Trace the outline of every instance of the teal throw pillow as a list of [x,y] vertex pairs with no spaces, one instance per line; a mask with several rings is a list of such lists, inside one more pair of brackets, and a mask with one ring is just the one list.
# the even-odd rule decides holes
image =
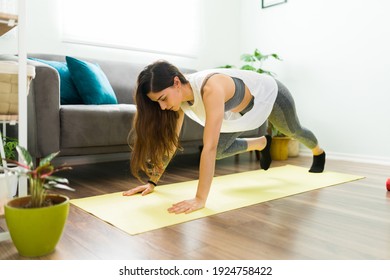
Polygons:
[[118,104],[114,91],[102,69],[99,66],[99,65],[77,59],[72,57],[66,56],[66,60],[72,79],[75,84],[78,91],[81,97],[85,104]]
[[52,61],[35,58],[29,58],[29,59],[43,63],[48,65],[54,68],[58,71],[60,79],[60,104],[82,104],[84,103],[78,92],[76,87],[72,79],[66,62]]

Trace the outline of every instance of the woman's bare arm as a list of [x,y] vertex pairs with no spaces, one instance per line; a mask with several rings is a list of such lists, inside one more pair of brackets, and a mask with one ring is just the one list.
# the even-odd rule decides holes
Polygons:
[[181,213],[189,213],[204,207],[208,196],[214,175],[217,147],[222,123],[224,115],[224,105],[226,92],[222,82],[215,79],[214,81],[204,87],[203,94],[203,100],[206,112],[206,119],[203,137],[203,149],[201,155],[199,171],[199,181],[195,198],[177,203],[168,209],[169,212],[178,214]]

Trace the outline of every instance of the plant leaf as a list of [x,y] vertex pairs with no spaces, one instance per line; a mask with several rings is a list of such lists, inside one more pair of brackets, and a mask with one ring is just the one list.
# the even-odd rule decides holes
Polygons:
[[43,165],[44,164],[40,164],[36,169],[35,172],[38,174],[42,175],[49,174],[53,172],[54,168],[50,163],[51,162],[47,162],[47,163]]
[[242,54],[240,59],[243,61],[248,62],[255,62],[256,60],[254,56],[249,54]]
[[235,66],[227,64],[227,65],[217,67],[220,68],[235,68]]
[[275,58],[276,59],[281,61],[282,60],[277,54],[273,53],[274,54],[269,55]]
[[243,70],[257,71],[256,70],[256,68],[250,65],[244,65],[240,68]]
[[267,56],[266,55],[262,55],[258,49],[257,49],[254,51],[254,55],[253,55],[255,59],[258,59],[256,60],[261,61],[267,59]]
[[30,170],[32,170],[34,166],[32,157],[31,156],[29,152],[24,148],[20,146],[17,146],[16,149],[18,153],[18,154],[21,158],[22,161],[27,165]]
[[54,157],[56,157],[59,153],[59,151],[57,152],[52,153],[41,160],[39,166],[41,166],[45,165],[49,163],[50,165],[50,163]]
[[275,76],[275,74],[273,72],[269,71],[259,68],[258,70],[257,68],[257,72],[261,74],[267,74],[271,76]]
[[55,188],[60,189],[72,191],[74,191],[76,190],[72,188],[67,185],[63,184],[56,183],[53,181],[48,183],[47,183],[43,186],[47,189]]
[[46,179],[50,181],[52,181],[63,184],[69,184],[69,180],[65,178],[53,176],[48,176]]
[[22,167],[23,170],[26,170],[26,174],[29,170],[30,172],[30,167],[25,164],[24,162],[22,163],[12,159],[4,159],[8,162],[6,163],[12,163],[17,165],[18,166]]

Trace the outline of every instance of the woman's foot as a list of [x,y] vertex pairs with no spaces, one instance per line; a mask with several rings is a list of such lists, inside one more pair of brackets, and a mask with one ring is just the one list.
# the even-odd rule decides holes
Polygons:
[[326,155],[324,151],[322,153],[318,155],[314,155],[313,158],[313,162],[311,167],[309,170],[309,172],[315,173],[319,173],[323,172],[325,164]]
[[265,137],[267,141],[266,145],[264,149],[260,151],[260,167],[265,170],[266,170],[270,167],[272,160],[270,152],[271,142],[272,144],[272,138],[270,135],[266,135]]

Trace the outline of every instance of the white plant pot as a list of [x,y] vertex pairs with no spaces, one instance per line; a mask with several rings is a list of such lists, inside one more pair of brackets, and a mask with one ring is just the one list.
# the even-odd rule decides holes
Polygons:
[[7,175],[3,173],[0,174],[0,214],[2,214],[4,205],[16,195],[17,191],[18,181],[18,176],[9,172]]
[[288,156],[291,157],[295,157],[299,156],[300,148],[300,146],[299,141],[295,140],[296,139],[291,139],[288,144]]
[[0,198],[13,198],[16,194],[17,193],[18,179],[17,175],[13,174],[10,174],[6,175],[2,173],[1,175],[0,173]]
[[11,169],[6,173],[0,173],[0,199],[3,198],[9,199],[15,197],[17,192],[18,186],[18,179],[17,175],[12,172],[12,169],[16,169],[20,168],[17,165],[13,164],[8,164],[7,168]]

